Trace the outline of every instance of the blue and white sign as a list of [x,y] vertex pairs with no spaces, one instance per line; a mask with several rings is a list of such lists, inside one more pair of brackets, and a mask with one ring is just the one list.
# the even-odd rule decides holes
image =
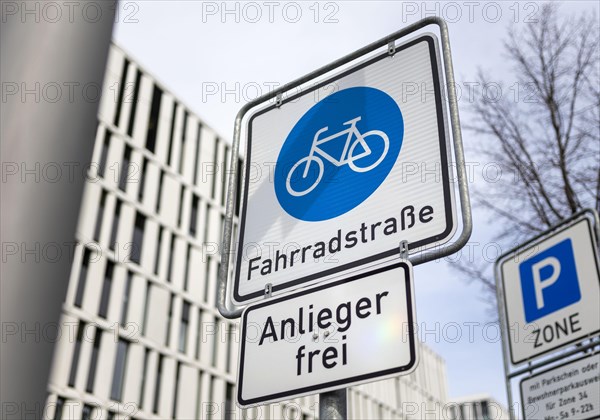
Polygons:
[[517,364],[542,354],[576,342],[600,331],[600,278],[598,265],[597,246],[589,219],[584,217],[575,223],[499,261],[508,327],[507,335],[510,345],[512,362]]
[[285,140],[278,157],[275,169],[275,191],[279,204],[291,216],[302,221],[321,221],[335,218],[355,208],[372,195],[387,177],[395,164],[401,149],[404,131],[402,114],[398,104],[383,91],[369,87],[353,87],[334,93],[318,102],[303,115]]
[[524,308],[526,322],[532,322],[577,302],[581,299],[581,295],[571,239],[567,239],[530,258],[521,263],[519,267]]
[[393,56],[386,51],[304,90],[293,92],[279,104],[271,104],[255,112],[247,121],[246,163],[242,186],[241,205],[232,284],[232,300],[235,305],[244,305],[262,298],[266,287],[274,294],[341,276],[376,265],[397,263],[400,241],[409,241],[409,252],[421,251],[444,244],[454,235],[457,220],[450,174],[452,167],[444,91],[437,39],[434,35],[426,34],[396,47]]

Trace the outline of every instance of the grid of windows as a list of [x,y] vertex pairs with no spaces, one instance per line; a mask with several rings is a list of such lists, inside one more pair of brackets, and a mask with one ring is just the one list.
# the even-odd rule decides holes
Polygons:
[[[222,319],[216,308],[216,278],[220,257],[217,251],[224,222],[227,166],[231,159],[231,148],[167,91],[158,85],[119,49],[114,46],[110,50],[105,90],[114,90],[114,95],[104,95],[100,108],[100,122],[93,161],[97,162],[96,177],[88,182],[78,229],[79,241],[62,318],[77,325],[73,339],[63,336],[57,346],[49,388],[49,400],[55,403],[54,418],[243,418],[233,402],[239,331],[238,322]],[[318,414],[315,396],[263,408],[263,418],[280,418],[285,413],[307,420]],[[401,397],[388,392],[393,398],[381,398],[374,413],[395,413]],[[442,387],[423,397],[445,400],[445,376],[443,363],[435,366]],[[372,390],[365,393],[359,386],[349,397],[357,405],[364,394],[373,399]],[[401,379],[402,383],[432,388],[422,379]],[[246,415],[257,419],[255,408]],[[67,409],[75,415],[63,416]]]

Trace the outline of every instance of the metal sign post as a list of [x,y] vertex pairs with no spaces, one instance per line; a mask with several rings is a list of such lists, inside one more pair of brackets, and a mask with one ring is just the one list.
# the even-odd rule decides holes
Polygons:
[[[572,357],[600,346],[597,340],[600,331],[600,311],[598,299],[600,295],[600,263],[598,257],[598,239],[600,235],[600,226],[597,213],[592,209],[586,209],[500,256],[496,262],[495,270],[498,308],[501,325],[502,346],[505,380],[511,418],[515,418],[511,379],[561,361],[575,362]],[[573,407],[574,412],[560,418],[573,418],[579,408]],[[522,408],[525,418],[536,414]],[[510,368],[524,363],[528,365],[515,370]],[[543,407],[548,411],[553,411],[550,404]],[[545,372],[523,379],[526,381]],[[538,385],[534,384],[529,391],[535,390]]]
[[[472,222],[454,78],[447,25],[440,17],[429,17],[385,37],[248,103],[240,111],[235,119],[217,296],[217,307],[222,316],[229,319],[240,318],[245,306],[297,288],[346,277],[376,266],[389,266],[397,261],[398,243],[402,243],[400,257],[416,265],[449,255],[461,249],[471,236]],[[402,162],[423,159],[439,163],[442,173],[442,182],[404,183],[400,178]],[[321,395],[321,418],[337,419],[346,417],[346,390],[328,390]],[[277,162],[274,184],[261,189],[248,183],[251,161]],[[287,255],[283,249],[266,256],[260,252],[246,256],[241,265],[244,241],[287,244],[297,239],[304,244]],[[327,174],[345,171],[342,179],[357,179],[346,183],[357,188],[333,206],[323,201],[327,196],[340,197],[339,191],[323,193],[323,189],[336,187]],[[419,87],[429,93],[420,102],[407,105],[398,97],[403,82],[414,82],[413,77],[419,78]],[[410,191],[419,192],[411,195],[430,202],[404,203],[402,208],[393,208],[397,201],[378,206],[372,197],[410,197]],[[324,248],[343,260],[339,267],[313,264],[308,260],[321,258]],[[439,27],[441,47],[433,34],[424,33],[404,43],[395,42],[430,25]],[[357,107],[343,111],[322,100],[310,107],[308,98],[320,96],[344,105],[358,103]],[[242,170],[237,173],[242,125],[246,131],[246,157]],[[456,213],[454,185],[449,175],[455,167],[461,218]],[[327,148],[340,138],[346,138],[346,144],[338,155]],[[234,218],[238,199],[240,203],[240,222],[234,247]],[[305,93],[290,96],[290,92],[316,81]],[[351,250],[359,242],[368,258],[358,258],[357,250]],[[423,156],[415,147],[425,147],[428,159],[410,156]],[[257,142],[271,141],[268,147],[254,149]],[[410,133],[404,138],[404,119],[408,119]],[[297,237],[276,235],[296,229]],[[327,236],[324,241],[313,239],[323,230]],[[356,215],[381,218],[365,222]],[[326,86],[339,89],[327,97]],[[427,133],[415,132],[414,126],[427,128]],[[422,66],[410,72],[403,65]],[[395,218],[381,212],[396,210]],[[331,220],[328,229],[322,229],[324,220]],[[372,71],[378,66],[387,66],[388,70]],[[300,259],[306,265],[290,267]],[[337,222],[347,230],[332,228]],[[249,189],[254,200],[254,204],[248,201]],[[330,75],[339,68],[345,69],[336,75]],[[315,198],[320,205],[310,207]],[[429,146],[419,139],[423,134]],[[341,114],[342,121],[331,121]],[[274,149],[279,150],[279,156],[272,154]],[[327,212],[314,212],[315,207]],[[239,198],[237,186],[242,185]],[[247,217],[254,217],[247,225]]]

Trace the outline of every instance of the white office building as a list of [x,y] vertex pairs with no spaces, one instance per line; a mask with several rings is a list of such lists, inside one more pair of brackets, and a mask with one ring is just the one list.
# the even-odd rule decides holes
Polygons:
[[[318,417],[318,396],[241,411],[234,403],[239,331],[237,323],[222,318],[216,308],[216,277],[220,259],[218,247],[224,216],[226,170],[230,160],[231,147],[121,49],[113,45],[110,52],[98,118],[92,167],[82,202],[70,281],[63,308],[60,338],[56,344],[45,417],[51,419],[282,419],[312,419]],[[438,418],[447,398],[445,362],[426,346],[420,346],[420,365],[413,374],[353,388],[348,394],[349,414],[353,419]]]
[[491,420],[510,419],[508,411],[504,406],[487,394],[479,394],[464,397],[453,400],[451,406],[449,407],[450,417],[451,420]]

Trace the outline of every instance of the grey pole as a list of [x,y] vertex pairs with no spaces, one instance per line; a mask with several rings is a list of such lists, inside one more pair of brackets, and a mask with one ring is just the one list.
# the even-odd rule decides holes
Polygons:
[[[510,420],[514,420],[513,401],[511,381],[511,377],[509,373],[508,349],[506,347],[508,338],[510,334],[509,330],[508,322],[503,309],[502,300],[502,292],[500,283],[499,281],[496,282],[497,304],[499,316],[503,362],[506,389],[509,415]],[[499,276],[498,272],[496,270],[496,276]],[[506,327],[506,332],[504,327],[504,326]]]
[[347,388],[337,390],[319,394],[319,416],[320,420],[343,420],[347,419]]
[[0,118],[2,169],[2,185],[0,190],[2,259],[0,282],[0,315],[3,338],[0,343],[0,418],[48,418],[53,411],[45,412],[51,361],[57,337],[68,335],[69,331],[59,324],[61,310],[66,294],[85,179],[91,160],[97,123],[98,104],[105,71],[115,13],[115,1],[75,2],[1,2],[2,23],[0,27],[2,95]]

